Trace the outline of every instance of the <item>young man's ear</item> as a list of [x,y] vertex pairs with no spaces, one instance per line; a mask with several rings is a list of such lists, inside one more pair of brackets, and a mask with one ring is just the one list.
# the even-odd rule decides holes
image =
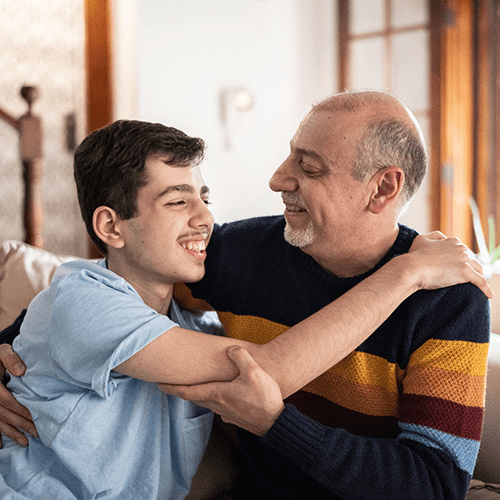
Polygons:
[[113,209],[105,206],[101,206],[94,211],[93,218],[93,227],[96,234],[108,247],[121,248],[124,246],[124,241],[121,232],[120,222],[121,220]]
[[393,166],[391,167],[387,167],[376,173],[372,180],[373,184],[373,188],[368,207],[373,214],[379,214],[383,212],[387,206],[399,202],[400,197],[404,182],[404,173],[402,169],[398,167]]

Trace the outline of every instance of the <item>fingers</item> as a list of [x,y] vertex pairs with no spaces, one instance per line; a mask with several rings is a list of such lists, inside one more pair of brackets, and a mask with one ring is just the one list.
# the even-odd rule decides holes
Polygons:
[[244,371],[248,371],[253,368],[261,368],[246,349],[240,346],[234,346],[230,346],[227,350],[227,354],[228,356],[238,369],[240,371],[240,375]]
[[424,235],[422,235],[428,239],[435,240],[440,240],[448,238],[441,232],[436,230],[437,231],[433,231]]
[[25,373],[26,367],[19,356],[16,354],[11,346],[7,344],[0,344],[0,363],[2,363],[6,370],[10,372],[13,375],[17,376],[21,376]]
[[39,436],[31,419],[32,418],[27,418],[0,405],[0,433],[14,440],[22,446],[28,446],[28,438],[24,435],[22,431],[30,434],[34,436]]
[[482,275],[484,275],[483,268],[482,264],[477,260],[475,258],[471,258],[470,260],[470,264],[474,271]]
[[26,432],[36,437],[38,436],[36,429],[29,411],[17,401],[13,395],[4,387],[0,385],[0,433],[3,434],[16,441],[23,446],[27,446],[28,440],[21,431]]
[[470,283],[476,286],[490,299],[494,298],[494,294],[488,282],[482,273],[482,267],[480,263],[477,263],[479,267],[478,267],[473,264],[474,258],[470,264],[471,273],[470,271],[470,280],[469,278]]
[[5,410],[13,413],[20,416],[24,419],[29,420],[33,424],[31,415],[28,409],[19,403],[13,395],[4,386],[0,385],[0,411]]
[[[22,406],[8,390],[0,383],[0,448],[2,445],[1,434],[6,436],[15,441],[22,446],[28,446],[28,439],[23,433],[23,431],[34,436],[38,436],[36,429],[31,417],[29,410]],[[2,344],[0,347],[0,375],[3,381],[6,369],[15,376],[20,376],[25,373],[26,367],[14,351],[10,345]]]
[[27,437],[22,433],[15,428],[9,425],[2,423],[0,426],[0,448],[3,447],[3,440],[1,439],[1,435],[4,435],[17,442],[20,446],[24,447],[28,446],[29,442]]
[[219,383],[215,382],[216,383],[208,383],[189,386],[190,385],[175,385],[159,383],[158,386],[162,391],[185,400],[192,401],[198,404],[206,400],[210,400],[212,398],[215,391],[215,387],[213,387]]

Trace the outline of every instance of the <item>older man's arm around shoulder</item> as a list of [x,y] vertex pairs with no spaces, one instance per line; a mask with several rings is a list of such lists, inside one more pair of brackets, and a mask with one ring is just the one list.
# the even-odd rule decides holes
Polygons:
[[[293,463],[327,492],[336,493],[340,498],[424,499],[464,499],[478,452],[484,402],[485,375],[489,336],[488,304],[486,297],[472,285],[462,285],[437,292],[423,292],[411,303],[416,307],[427,303],[428,297],[432,299],[432,307],[425,309],[416,327],[407,366],[402,366],[401,393],[398,405],[398,436],[388,439],[361,437],[341,429],[325,426],[304,415],[291,405],[282,406],[276,391],[272,392],[273,380],[269,378],[241,350],[228,353],[241,374],[233,383],[185,388],[169,387],[168,391],[197,400],[204,406],[211,397],[209,405],[225,419],[263,437],[262,442]],[[263,398],[263,393],[276,395],[274,400]]]

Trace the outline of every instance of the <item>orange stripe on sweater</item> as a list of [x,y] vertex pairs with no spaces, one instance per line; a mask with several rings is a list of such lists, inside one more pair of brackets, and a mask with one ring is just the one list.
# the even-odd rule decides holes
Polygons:
[[[325,397],[332,402],[347,409],[367,415],[380,417],[391,416],[396,416],[399,399],[399,391],[391,391],[382,386],[361,384],[357,382],[344,377],[337,373],[336,374],[334,369],[327,372],[306,386],[303,390],[319,396]],[[341,392],[337,389],[342,386]]]
[[407,372],[408,377],[404,382],[404,389],[405,393],[439,398],[449,400],[462,405],[469,406],[480,407],[484,406],[484,399],[486,379],[485,376],[479,376],[462,373],[453,372],[441,368],[429,367],[415,367],[409,366]]

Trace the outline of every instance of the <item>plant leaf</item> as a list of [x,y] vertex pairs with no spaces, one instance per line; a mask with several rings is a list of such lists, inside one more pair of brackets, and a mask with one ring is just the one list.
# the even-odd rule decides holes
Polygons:
[[479,210],[475,201],[473,197],[469,197],[469,204],[471,208],[473,220],[473,225],[474,231],[478,245],[480,260],[482,263],[486,263],[490,262],[490,258],[488,250],[482,229],[480,218]]

